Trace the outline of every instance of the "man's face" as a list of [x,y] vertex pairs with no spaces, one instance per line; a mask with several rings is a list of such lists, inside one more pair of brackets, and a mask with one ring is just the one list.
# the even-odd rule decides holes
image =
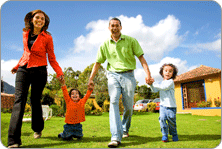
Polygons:
[[119,21],[117,20],[111,20],[109,24],[109,29],[111,33],[111,36],[114,37],[119,37],[121,33],[122,26],[121,26]]

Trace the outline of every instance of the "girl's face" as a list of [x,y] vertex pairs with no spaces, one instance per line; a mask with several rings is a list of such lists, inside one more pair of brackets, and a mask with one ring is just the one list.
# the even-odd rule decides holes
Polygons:
[[163,69],[163,76],[164,80],[168,80],[172,78],[174,70],[173,67],[169,66],[165,66]]
[[39,13],[35,14],[35,15],[32,20],[32,22],[35,30],[36,29],[42,29],[42,28],[45,24],[45,17],[43,13]]
[[71,98],[74,102],[78,102],[80,100],[80,96],[78,91],[77,90],[73,90],[71,93]]

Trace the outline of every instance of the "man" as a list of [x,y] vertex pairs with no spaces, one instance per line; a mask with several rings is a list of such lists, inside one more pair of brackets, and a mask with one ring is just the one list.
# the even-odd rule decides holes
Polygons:
[[[136,69],[136,62],[135,55],[137,56],[141,63],[143,67],[146,74],[146,78],[145,79],[147,83],[149,82],[151,77],[149,69],[146,61],[143,56],[143,51],[137,40],[131,37],[121,34],[121,28],[122,30],[121,21],[117,18],[112,18],[109,23],[109,29],[111,33],[111,39],[106,40],[100,47],[97,54],[96,62],[91,73],[89,80],[88,85],[94,84],[93,80],[97,72],[100,67],[101,63],[103,63],[107,60],[108,64],[107,65],[108,74],[107,72],[108,82],[108,90],[110,98],[110,108],[109,112],[110,130],[112,135],[111,140],[107,147],[117,147],[121,142],[122,138],[130,136],[128,134],[131,122],[131,119],[133,112],[134,94],[136,85],[136,81],[134,75],[134,69]],[[119,98],[122,93],[122,100],[124,107],[123,118],[121,122],[119,111]]]

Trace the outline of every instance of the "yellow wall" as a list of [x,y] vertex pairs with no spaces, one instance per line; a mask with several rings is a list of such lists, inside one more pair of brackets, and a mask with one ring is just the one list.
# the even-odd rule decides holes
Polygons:
[[[177,112],[180,113],[192,113],[192,115],[196,115],[211,116],[221,116],[221,109],[195,109],[183,110],[182,104],[182,94],[181,83],[175,83],[175,95],[177,106]],[[210,77],[208,77],[204,78],[205,85],[205,89],[206,99],[212,101],[212,107],[216,107],[214,104],[214,99],[215,97],[218,101],[218,96],[220,101],[221,101],[221,76],[219,75],[216,76],[208,78]]]

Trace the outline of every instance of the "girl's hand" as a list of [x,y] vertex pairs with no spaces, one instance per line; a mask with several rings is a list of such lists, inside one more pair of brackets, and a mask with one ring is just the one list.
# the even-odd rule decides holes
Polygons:
[[17,70],[13,68],[11,71],[12,74],[14,74],[18,71]]

